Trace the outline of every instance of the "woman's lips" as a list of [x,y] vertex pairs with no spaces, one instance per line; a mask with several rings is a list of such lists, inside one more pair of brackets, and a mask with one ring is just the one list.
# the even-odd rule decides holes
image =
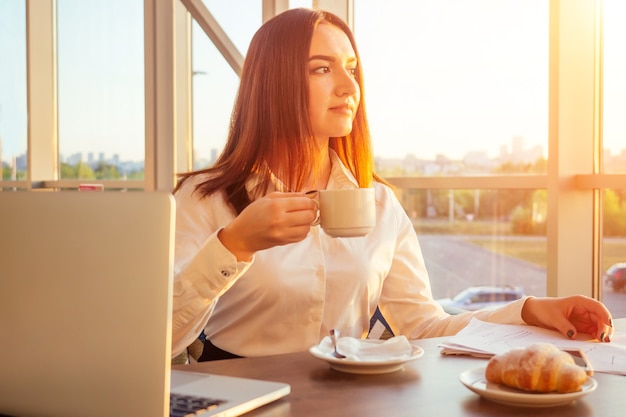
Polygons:
[[331,107],[330,110],[334,112],[344,113],[348,114],[352,114],[353,112],[352,108],[350,105],[346,104],[342,104],[342,105]]

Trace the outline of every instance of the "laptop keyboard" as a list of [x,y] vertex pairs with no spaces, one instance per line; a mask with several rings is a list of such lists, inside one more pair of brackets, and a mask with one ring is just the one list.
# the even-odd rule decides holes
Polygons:
[[184,417],[197,415],[212,409],[225,402],[221,400],[203,397],[194,396],[182,394],[170,393],[170,417]]

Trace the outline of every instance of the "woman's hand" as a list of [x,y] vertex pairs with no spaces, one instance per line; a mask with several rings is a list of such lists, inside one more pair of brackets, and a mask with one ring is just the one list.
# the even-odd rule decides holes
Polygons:
[[609,342],[613,336],[614,330],[610,312],[603,304],[596,300],[582,295],[553,298],[549,297],[537,298],[529,298],[525,303],[522,309],[522,318],[528,324],[557,330],[572,340],[579,333],[584,333],[596,338],[600,341]]
[[318,206],[314,200],[302,193],[291,193],[273,192],[253,202],[247,207],[232,221],[220,231],[218,236],[224,246],[228,249],[240,260],[249,261],[255,252],[275,246],[297,242],[303,240],[309,232],[311,224],[317,217]]

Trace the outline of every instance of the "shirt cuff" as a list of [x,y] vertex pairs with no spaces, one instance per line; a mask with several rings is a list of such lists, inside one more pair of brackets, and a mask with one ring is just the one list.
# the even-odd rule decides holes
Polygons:
[[187,275],[197,292],[207,299],[211,300],[218,297],[231,287],[236,281],[250,266],[254,260],[254,256],[250,262],[238,261],[236,257],[224,246],[217,236],[217,231],[209,237],[205,243],[199,250],[191,264],[187,268]]
[[488,320],[490,322],[500,324],[508,324],[523,325],[527,324],[522,318],[522,310],[525,303],[529,298],[532,298],[532,296],[527,296],[517,300],[509,303],[493,311]]

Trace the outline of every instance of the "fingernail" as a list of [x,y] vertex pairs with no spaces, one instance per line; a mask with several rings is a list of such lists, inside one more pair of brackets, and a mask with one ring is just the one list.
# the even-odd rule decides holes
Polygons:
[[568,338],[570,338],[571,339],[574,335],[574,330],[570,330],[572,329],[568,330],[567,334]]

